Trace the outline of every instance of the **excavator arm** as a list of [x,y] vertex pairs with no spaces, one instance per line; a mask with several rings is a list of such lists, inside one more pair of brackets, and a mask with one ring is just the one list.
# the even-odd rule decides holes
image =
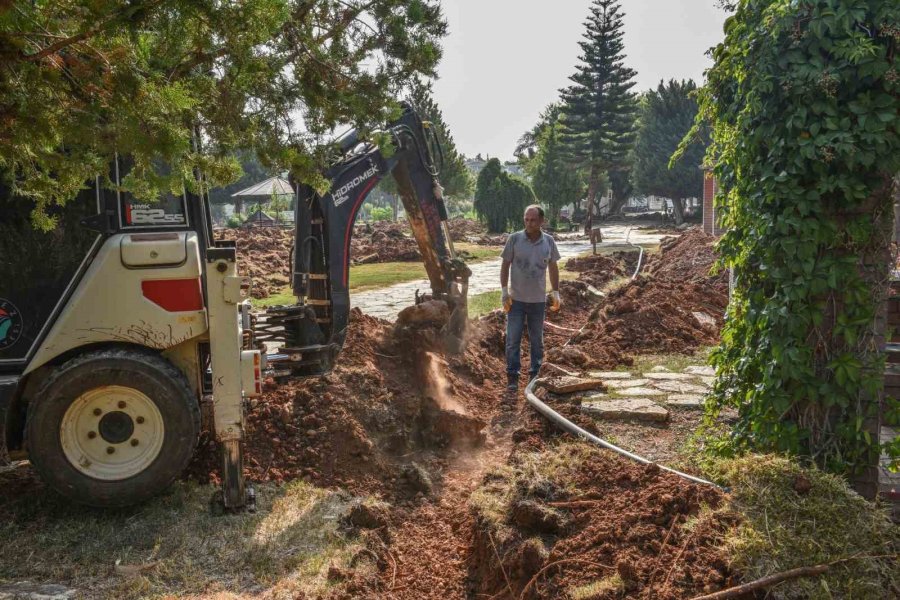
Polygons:
[[292,290],[297,299],[296,305],[271,307],[256,328],[258,340],[279,344],[278,354],[272,358],[277,371],[285,375],[316,376],[331,370],[345,340],[350,313],[349,276],[351,242],[354,222],[365,199],[377,183],[389,174],[393,176],[425,266],[431,289],[430,299],[447,301],[451,316],[444,330],[449,350],[461,350],[467,316],[466,297],[470,270],[455,254],[447,223],[448,215],[437,178],[438,172],[429,142],[430,130],[411,106],[404,104],[402,116],[387,127],[396,150],[388,156],[377,146],[360,140],[355,130],[338,140],[341,157],[324,175],[332,182],[329,194],[319,195],[310,186],[295,184],[295,238],[292,259]]

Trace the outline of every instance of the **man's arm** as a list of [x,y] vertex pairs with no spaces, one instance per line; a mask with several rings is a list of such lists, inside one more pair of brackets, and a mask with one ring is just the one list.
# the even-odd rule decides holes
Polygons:
[[[555,261],[551,261],[549,264],[549,272],[551,287],[552,291],[559,291],[559,274],[558,263]],[[501,274],[501,281],[502,279],[502,272]]]
[[500,277],[501,287],[504,288],[508,287],[509,277],[511,263],[512,262],[504,259],[501,265],[501,270]]

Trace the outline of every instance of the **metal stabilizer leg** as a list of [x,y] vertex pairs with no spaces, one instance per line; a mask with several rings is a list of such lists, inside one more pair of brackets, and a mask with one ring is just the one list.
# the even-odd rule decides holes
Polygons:
[[223,441],[221,445],[222,453],[222,494],[223,510],[230,512],[244,509],[252,512],[255,511],[255,493],[252,487],[246,485],[243,473],[243,451],[240,439]]

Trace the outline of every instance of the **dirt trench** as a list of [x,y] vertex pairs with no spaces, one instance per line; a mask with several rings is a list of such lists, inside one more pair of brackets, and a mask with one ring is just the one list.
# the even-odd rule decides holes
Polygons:
[[[526,408],[520,393],[515,402],[504,401],[504,315],[498,311],[470,323],[468,344],[462,356],[447,355],[436,342],[436,331],[427,327],[402,327],[353,311],[345,349],[334,371],[326,377],[271,387],[249,410],[246,473],[251,480],[281,482],[301,478],[320,486],[339,488],[383,502],[382,514],[356,532],[367,540],[366,554],[377,566],[375,578],[342,573],[329,598],[445,599],[490,596],[498,598],[553,598],[575,586],[615,574],[626,583],[616,589],[627,597],[655,597],[646,590],[656,590],[664,597],[687,597],[685,590],[718,589],[729,577],[713,549],[716,524],[698,541],[676,536],[696,567],[696,587],[683,579],[661,585],[671,566],[672,550],[663,552],[655,567],[644,564],[670,526],[695,516],[701,504],[715,504],[716,498],[601,453],[596,462],[606,468],[571,474],[582,482],[582,496],[615,494],[618,504],[586,505],[566,516],[566,527],[555,531],[541,531],[541,509],[517,508],[494,522],[486,521],[473,494],[483,502],[499,482],[498,473],[516,471],[527,457],[551,450],[567,438]],[[721,317],[701,321],[694,313],[724,309],[721,277],[709,277],[711,239],[693,232],[663,244],[663,251],[648,262],[647,275],[599,299],[590,291],[633,272],[632,255],[582,258],[571,265],[579,277],[563,286],[564,311],[547,319],[558,328],[544,334],[548,360],[569,369],[612,368],[631,363],[634,355],[650,351],[691,352],[716,340]],[[199,453],[189,472],[200,481],[217,481],[215,446],[207,439],[207,452]],[[537,581],[531,582],[537,572],[568,556],[603,565],[579,579],[577,563],[561,569],[554,567]],[[558,491],[541,501],[568,502],[574,498]],[[577,413],[569,415],[591,429],[591,420]],[[512,498],[534,499],[509,492],[498,505]],[[671,509],[657,510],[660,502],[673,504]],[[527,339],[522,354],[527,368]]]

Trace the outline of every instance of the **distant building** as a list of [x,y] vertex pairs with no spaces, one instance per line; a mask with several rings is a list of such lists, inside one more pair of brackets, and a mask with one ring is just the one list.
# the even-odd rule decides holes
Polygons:
[[487,161],[478,153],[475,158],[469,158],[465,159],[464,163],[466,167],[473,175],[477,177],[480,172],[485,166]]

